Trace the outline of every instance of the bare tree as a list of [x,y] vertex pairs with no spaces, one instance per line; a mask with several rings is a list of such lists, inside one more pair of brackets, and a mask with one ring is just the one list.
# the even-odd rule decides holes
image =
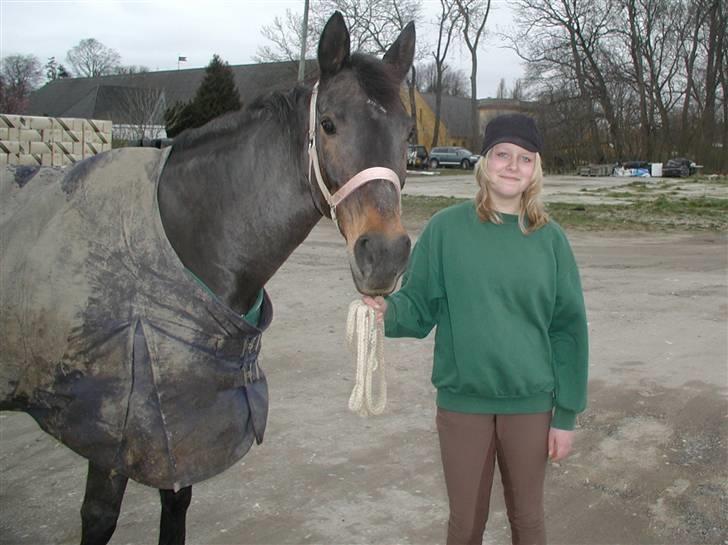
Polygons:
[[687,150],[692,139],[691,112],[693,101],[697,99],[696,82],[694,76],[701,44],[701,32],[707,17],[707,11],[703,7],[704,1],[698,0],[687,7],[683,15],[686,20],[684,33],[679,35],[680,53],[685,79],[684,95],[680,120],[680,149]]
[[[328,19],[334,11],[339,11],[346,21],[350,34],[351,50],[377,54],[384,53],[407,23],[418,18],[421,4],[420,0],[321,0],[311,4],[308,20],[305,55],[310,58],[314,56],[318,39]],[[258,62],[274,62],[300,59],[302,38],[303,13],[297,13],[287,10],[285,19],[276,17],[272,25],[264,25],[260,33],[273,44],[258,48],[255,58]]]
[[[411,21],[416,21],[420,18],[421,0],[370,0],[366,2],[353,2],[356,7],[361,8],[363,4],[368,4],[365,9],[357,9],[361,19],[358,23],[364,34],[370,36],[367,41],[369,52],[378,55],[385,53],[390,45],[394,42],[404,27]],[[410,138],[415,143],[419,142],[419,133],[415,92],[417,81],[417,71],[414,61],[407,82],[411,116],[413,123],[413,133]],[[418,38],[415,54],[415,60],[422,58],[426,55],[426,50],[423,46],[424,42]],[[346,19],[347,14],[344,10],[343,13]],[[348,6],[342,6],[345,10]]]
[[501,78],[498,85],[496,92],[496,98],[498,99],[502,99],[506,98],[507,94],[507,87],[506,82],[504,78]]
[[510,92],[510,98],[514,100],[524,100],[524,91],[522,81],[521,79],[517,79],[514,84]]
[[639,107],[639,128],[640,136],[638,150],[639,156],[650,157],[667,152],[672,148],[671,118],[669,111],[680,97],[673,86],[678,77],[679,57],[677,53],[679,28],[683,25],[679,12],[669,0],[620,0],[625,19],[628,23],[622,33],[625,50],[629,51],[630,64],[625,71],[625,76],[636,94]]
[[[721,97],[722,107],[722,143],[721,148],[724,152],[719,154],[717,164],[717,169],[722,172],[726,172],[728,168],[728,154],[724,151],[728,149],[728,41],[724,36],[722,55],[722,66],[719,71],[719,75],[722,95]],[[725,9],[722,13],[724,24],[726,19]]]
[[650,37],[644,35],[652,22],[649,14],[645,13],[644,24],[640,24],[638,13],[638,6],[639,0],[624,0],[624,5],[629,26],[628,39],[628,45],[634,73],[634,82],[639,100],[640,124],[642,135],[643,149],[639,149],[639,156],[648,157],[652,155],[652,130],[648,108],[648,95],[643,56],[644,46],[642,41]]
[[110,72],[115,75],[129,75],[147,73],[151,71],[147,66],[141,65],[119,65]]
[[351,50],[369,53],[378,53],[382,51],[382,40],[391,44],[401,27],[396,28],[385,14],[389,11],[390,5],[395,3],[387,0],[319,0],[315,5],[313,10],[314,28],[322,29],[332,13],[337,10],[343,15],[350,33]]
[[152,139],[160,137],[164,128],[164,114],[166,107],[164,91],[155,88],[125,87],[118,89],[115,112],[119,116],[119,120],[115,124],[121,125],[125,128],[123,138],[130,140],[140,141],[146,139]]
[[711,0],[708,5],[707,34],[705,43],[706,57],[705,82],[705,100],[701,120],[701,137],[697,151],[699,160],[710,159],[715,138],[717,94],[720,82],[719,72],[724,63],[722,58],[725,53],[728,30],[726,7],[724,0]]
[[[443,95],[464,97],[469,96],[468,91],[468,82],[467,77],[464,71],[452,68],[446,63],[445,63],[440,86]],[[437,77],[437,70],[435,62],[431,62],[419,65],[418,69],[420,76],[418,83],[418,91],[425,93],[430,93],[435,94],[438,88]]]
[[536,70],[542,82],[550,80],[555,77],[566,77],[575,82],[581,111],[576,116],[589,127],[592,160],[603,160],[606,151],[601,142],[599,117],[603,118],[609,135],[609,142],[618,158],[623,154],[623,144],[619,121],[610,95],[609,76],[622,68],[612,69],[621,60],[613,58],[610,40],[617,25],[614,18],[615,7],[610,0],[559,0],[555,2],[548,0],[517,0],[515,4],[518,15],[518,32],[511,36],[506,36],[511,48],[522,58],[538,68],[531,68],[531,74]]
[[105,46],[94,38],[88,38],[81,41],[67,52],[67,61],[72,67],[76,75],[82,77],[95,77],[112,74],[115,68],[119,66],[121,58],[119,54],[114,50]]
[[303,36],[303,14],[294,13],[287,8],[285,18],[276,17],[271,25],[264,25],[261,30],[261,34],[273,44],[259,47],[254,58],[257,62],[268,62],[299,61],[303,49],[305,58],[314,57],[316,44],[322,28],[313,28],[314,22],[312,16],[308,19],[305,45],[302,50]]
[[728,107],[726,103],[728,36],[726,2],[721,0],[516,0],[519,32],[504,36],[516,52],[527,61],[525,84],[533,94],[549,105],[540,114],[549,132],[547,148],[555,142],[564,148],[550,151],[566,164],[574,160],[630,159],[663,160],[676,155],[688,156],[713,169],[723,168],[728,161],[724,151],[728,145]]
[[470,148],[474,149],[480,139],[480,131],[478,110],[477,87],[478,57],[478,51],[480,40],[483,34],[490,10],[492,0],[456,0],[459,13],[462,19],[461,34],[470,53],[471,59],[471,72],[470,77],[471,89],[470,93],[471,101],[471,129]]
[[10,55],[2,58],[0,69],[0,111],[4,113],[20,114],[25,112],[30,94],[42,81],[42,69],[39,59],[33,55]]
[[441,112],[442,92],[443,75],[447,67],[445,63],[453,37],[458,28],[460,14],[456,8],[455,0],[440,0],[440,12],[436,22],[438,32],[435,50],[431,52],[434,61],[436,73],[435,78],[436,85],[435,86],[435,120],[433,136],[431,147],[436,147],[438,144]]
[[[378,55],[383,54],[394,41],[406,24],[420,18],[421,0],[321,0],[312,4],[304,32],[303,16],[287,10],[285,19],[276,18],[273,24],[263,27],[262,33],[273,44],[258,48],[255,59],[260,62],[300,60],[302,54],[313,58],[319,34],[333,11],[339,11],[343,16],[349,29],[352,50]],[[415,93],[417,73],[414,63],[408,80],[410,108],[415,126],[415,133],[412,139],[417,139]],[[422,39],[418,39],[418,48],[415,54],[415,59],[423,57]],[[305,46],[302,48],[303,34],[307,36]]]

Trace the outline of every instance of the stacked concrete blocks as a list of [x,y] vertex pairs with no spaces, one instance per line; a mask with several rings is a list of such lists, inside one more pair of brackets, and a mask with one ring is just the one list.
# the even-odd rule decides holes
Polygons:
[[57,118],[0,114],[0,165],[62,166],[72,164],[85,158],[111,149],[112,137],[112,121],[66,118]]

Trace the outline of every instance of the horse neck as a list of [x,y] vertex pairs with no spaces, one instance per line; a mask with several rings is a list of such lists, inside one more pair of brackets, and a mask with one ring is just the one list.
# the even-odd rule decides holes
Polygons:
[[175,144],[160,180],[159,198],[161,219],[170,242],[185,266],[190,270],[233,310],[243,313],[251,307],[259,291],[309,233],[321,217],[313,203],[307,179],[306,132],[307,128],[306,95],[287,97],[296,106],[284,124],[281,116],[262,114],[244,119],[242,113],[233,114],[225,122],[241,125],[221,135],[213,134],[220,123],[201,128],[194,138]]

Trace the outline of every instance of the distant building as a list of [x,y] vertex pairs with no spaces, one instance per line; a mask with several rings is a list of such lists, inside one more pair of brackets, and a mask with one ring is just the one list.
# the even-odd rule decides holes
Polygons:
[[[128,140],[165,137],[163,117],[165,110],[176,103],[192,100],[205,74],[205,68],[198,68],[87,78],[62,78],[50,82],[32,94],[27,114],[38,116],[63,117],[108,120],[113,122],[113,138]],[[292,88],[297,82],[298,62],[289,61],[231,66],[243,107],[259,95]],[[470,98],[443,95],[438,145],[452,145],[468,147],[477,154],[480,142],[470,143]],[[432,145],[435,121],[435,94],[415,92],[418,132],[418,142],[429,150]],[[508,112],[530,112],[535,110],[534,103],[508,99],[488,99],[478,100],[480,136],[488,121],[497,114]],[[314,77],[317,71],[317,61],[309,60],[306,66],[306,79]],[[402,85],[401,97],[406,110],[410,109],[409,89]]]
[[[425,96],[415,89],[415,96],[417,127],[417,142],[411,143],[424,145],[429,152],[433,138],[435,121],[435,116],[434,112]],[[448,140],[448,133],[447,126],[441,119],[438,135],[438,142],[442,142]],[[410,111],[409,87],[403,86],[401,93],[403,103],[408,112]]]
[[[438,140],[438,144],[444,146],[460,146],[468,148],[475,153],[480,153],[480,142],[486,125],[492,118],[504,113],[518,113],[535,114],[537,108],[536,103],[523,101],[515,99],[501,99],[487,98],[478,100],[478,141],[471,143],[471,101],[469,97],[461,97],[442,95],[441,106],[441,123],[444,123],[447,129],[447,134],[443,140]],[[436,95],[432,93],[423,93],[423,97],[432,111],[433,118],[436,105]],[[429,148],[431,141],[425,143]]]
[[539,105],[538,103],[514,99],[485,98],[478,101],[478,106],[480,130],[481,136],[487,124],[491,119],[499,115],[509,113],[519,113],[536,116]]
[[[179,101],[186,102],[193,98],[205,74],[205,68],[190,69],[106,76],[91,78],[62,78],[50,82],[32,94],[27,114],[39,116],[66,117],[111,120],[114,125],[114,138],[157,138],[166,136],[163,124],[163,116],[165,109]],[[297,80],[298,62],[280,62],[231,66],[241,101],[245,105],[261,94],[288,89],[294,86]],[[307,61],[306,76],[314,74],[317,69],[316,61]]]

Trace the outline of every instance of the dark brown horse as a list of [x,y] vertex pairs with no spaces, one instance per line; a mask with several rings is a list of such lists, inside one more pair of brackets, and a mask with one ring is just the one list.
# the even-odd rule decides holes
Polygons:
[[0,192],[0,243],[3,259],[0,287],[2,346],[0,357],[0,409],[28,411],[45,430],[90,461],[82,513],[82,544],[106,544],[113,534],[128,478],[160,489],[162,509],[159,543],[184,544],[186,512],[193,484],[227,469],[263,438],[268,407],[267,384],[257,361],[261,334],[271,320],[271,305],[263,287],[323,216],[333,217],[346,241],[353,280],[361,294],[390,293],[406,265],[411,243],[400,222],[400,188],[404,181],[407,141],[412,126],[400,100],[400,86],[413,60],[415,32],[410,22],[382,59],[350,53],[349,33],[338,12],[326,24],[318,48],[320,75],[315,86],[302,85],[285,94],[275,94],[179,136],[168,150],[117,150],[80,163],[56,182],[39,173],[4,172]]

